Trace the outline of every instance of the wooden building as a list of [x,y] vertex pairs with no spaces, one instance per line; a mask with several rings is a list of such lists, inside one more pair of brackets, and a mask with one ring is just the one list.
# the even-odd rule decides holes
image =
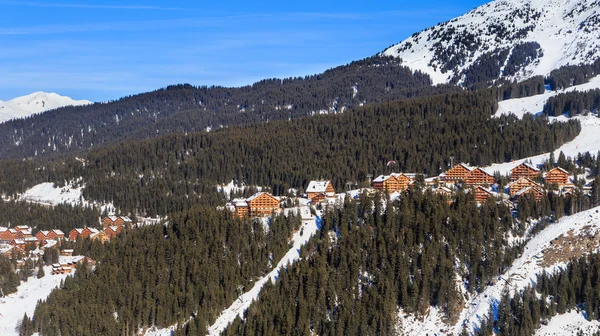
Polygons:
[[104,231],[100,231],[94,233],[89,236],[89,239],[93,241],[100,241],[101,243],[105,243],[110,241],[111,237],[109,237]]
[[280,205],[280,201],[270,194],[265,192],[259,192],[246,200],[247,204],[248,204],[250,216],[253,217],[268,216],[279,209]]
[[233,200],[232,204],[234,208],[234,213],[237,217],[241,218],[245,218],[249,217],[250,213],[249,207],[248,204],[245,199],[236,199],[234,200]]
[[123,228],[123,226],[109,226],[104,229],[103,232],[111,239],[115,237],[122,232]]
[[494,183],[494,177],[480,168],[476,168],[469,172],[469,173],[464,180],[464,182],[468,185],[472,186],[483,185],[488,185],[488,186]]
[[18,235],[19,232],[17,230],[10,228],[12,229],[8,229],[0,233],[0,241],[10,241],[14,239],[18,239],[19,238]]
[[569,173],[565,170],[562,168],[558,167],[549,171],[544,177],[547,184],[556,184],[560,187],[568,184],[569,182]]
[[481,186],[476,186],[473,191],[474,193],[475,201],[479,204],[485,203],[486,201],[494,196],[494,194],[490,191],[486,189]]
[[111,226],[120,226],[132,224],[133,222],[129,217],[125,216],[109,216],[105,218],[104,218],[102,222],[103,229],[104,228]]
[[96,229],[87,227],[82,229],[80,228],[74,229],[70,231],[69,236],[69,240],[72,241],[76,241],[79,237],[86,238],[94,234],[98,233],[100,232]]
[[328,198],[326,195],[322,193],[317,193],[319,194],[314,194],[313,197],[309,198],[310,200],[313,205],[321,202],[324,201]]
[[440,175],[441,180],[446,183],[454,183],[465,180],[469,174],[473,169],[465,164],[460,163],[456,165],[446,172]]
[[513,182],[508,185],[509,191],[510,196],[514,196],[520,191],[525,188],[530,187],[534,187],[542,190],[542,186],[529,178],[525,177],[523,177]]
[[82,228],[78,228],[71,230],[69,233],[69,241],[76,241],[79,236],[80,236],[84,229]]
[[406,190],[409,186],[413,179],[406,174],[394,174],[388,175],[382,175],[373,180],[372,187],[377,190],[390,193],[399,192]]
[[510,181],[516,181],[522,178],[526,178],[533,179],[540,176],[540,169],[528,163],[524,162],[514,168],[510,172]]
[[331,181],[311,181],[307,187],[306,192],[308,199],[311,199],[320,194],[322,194],[326,197],[335,197],[335,190]]
[[515,199],[519,199],[521,197],[525,195],[530,195],[538,202],[543,198],[544,194],[542,190],[536,187],[526,187],[520,191],[515,195]]

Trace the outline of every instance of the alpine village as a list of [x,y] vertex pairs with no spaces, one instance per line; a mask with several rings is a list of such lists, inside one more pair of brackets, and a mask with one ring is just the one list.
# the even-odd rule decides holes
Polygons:
[[343,335],[472,336],[600,336],[600,2],[596,0],[485,0],[442,2],[300,2],[66,1],[1,1],[0,104],[0,336],[235,336],[339,336]]

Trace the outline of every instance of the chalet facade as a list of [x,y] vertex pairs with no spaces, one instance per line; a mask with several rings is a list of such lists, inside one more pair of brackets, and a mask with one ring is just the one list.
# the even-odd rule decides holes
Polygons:
[[486,202],[486,201],[494,196],[494,194],[490,191],[486,189],[481,186],[476,186],[473,191],[474,193],[475,200],[478,204],[482,204]]
[[311,181],[308,186],[306,190],[307,196],[309,200],[322,193],[325,197],[335,197],[335,190],[331,181]]
[[123,231],[123,226],[109,226],[102,231],[111,239],[115,237]]
[[0,233],[0,240],[3,241],[10,241],[14,239],[18,239],[19,237],[19,233],[17,230],[10,228]]
[[519,199],[521,197],[525,195],[530,195],[534,198],[536,202],[538,202],[543,198],[544,194],[544,192],[540,189],[536,187],[527,187],[518,192],[515,196],[515,199]]
[[390,193],[406,191],[413,180],[410,176],[412,175],[402,174],[392,174],[390,175],[382,175],[373,180],[372,187],[377,190],[384,192],[384,191]]
[[86,238],[87,238],[94,234],[95,234],[100,232],[96,229],[87,227],[82,229],[80,228],[74,229],[70,231],[69,236],[69,241],[76,241],[79,237]]
[[558,167],[551,170],[547,173],[545,174],[544,178],[547,184],[556,184],[560,187],[569,184],[569,173],[565,170],[562,168]]
[[509,190],[509,194],[514,197],[517,193],[525,188],[530,187],[534,187],[542,190],[542,186],[529,178],[525,177],[523,177],[513,182],[508,185]]
[[251,217],[269,216],[278,210],[280,206],[280,201],[276,198],[270,194],[265,192],[259,192],[246,200],[249,208],[249,213]]
[[464,180],[466,184],[471,186],[486,185],[490,185],[494,183],[494,177],[490,174],[480,168],[475,168],[468,174]]
[[522,178],[526,178],[533,179],[540,176],[540,169],[530,164],[526,163],[522,163],[510,171],[510,180],[512,181],[516,181]]
[[133,222],[129,217],[125,216],[109,216],[105,218],[104,218],[102,222],[103,229],[104,228],[111,226],[120,226],[133,224]]
[[109,237],[104,231],[100,231],[94,233],[89,236],[89,239],[93,241],[100,241],[101,243],[105,243],[110,241],[111,237]]
[[446,172],[439,176],[441,180],[446,183],[456,183],[465,180],[469,174],[473,169],[465,164],[460,164],[456,165]]

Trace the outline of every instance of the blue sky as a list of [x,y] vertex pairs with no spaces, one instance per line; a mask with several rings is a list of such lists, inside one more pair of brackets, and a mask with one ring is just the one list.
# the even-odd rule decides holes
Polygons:
[[6,100],[36,91],[55,92],[75,98],[103,101],[152,90],[174,83],[234,86],[249,84],[264,78],[300,76],[321,72],[326,69],[372,55],[424,28],[460,15],[486,2],[482,0],[372,1],[240,1],[236,0],[222,1],[72,1],[66,0],[0,1],[0,100]]

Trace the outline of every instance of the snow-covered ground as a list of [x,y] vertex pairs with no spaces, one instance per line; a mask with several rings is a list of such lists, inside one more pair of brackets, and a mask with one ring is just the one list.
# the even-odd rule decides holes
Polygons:
[[17,200],[51,206],[56,206],[62,204],[69,204],[75,206],[90,206],[99,207],[101,211],[115,212],[115,207],[111,204],[99,204],[85,200],[82,195],[82,191],[85,186],[74,183],[68,184],[61,188],[50,182],[46,182],[37,185],[29,189],[19,196]]
[[565,314],[555,316],[549,321],[548,325],[543,326],[536,331],[536,336],[553,336],[576,335],[578,331],[583,332],[583,335],[593,335],[600,327],[600,321],[590,321],[586,320],[583,314],[572,311]]
[[[224,193],[224,195],[228,198],[230,198],[232,193],[245,192],[243,191],[250,187],[243,184],[241,185],[236,184],[234,180],[233,179],[230,183],[217,186],[217,190]],[[256,186],[257,191],[262,191],[263,187]]]
[[27,117],[36,114],[66,106],[78,106],[92,104],[92,102],[85,100],[74,100],[69,97],[59,95],[55,93],[36,92],[32,94],[12,99],[4,102],[0,100],[0,123],[2,123],[12,119]]
[[[595,156],[600,150],[600,118],[593,115],[573,117],[581,122],[582,129],[580,133],[576,138],[557,149],[554,153],[556,160],[561,152],[570,157],[574,157],[579,153],[589,152]],[[506,114],[512,113],[521,118],[527,113],[535,115],[542,112],[544,106],[548,99],[562,92],[552,91],[547,91],[546,93],[529,97],[517,99],[513,99],[500,102],[496,117]],[[540,164],[549,158],[550,153],[546,153],[539,155],[521,159],[505,163],[494,164],[484,168],[486,171],[493,172],[497,171],[503,174],[507,174],[515,167],[525,161],[530,161],[534,164]],[[600,88],[600,76],[597,76],[588,83],[572,87],[565,90],[565,92],[576,91],[588,91],[592,89]],[[551,122],[558,121],[566,121],[567,117],[562,116],[558,117],[551,117]]]
[[[295,212],[299,212],[302,218],[302,224],[300,230],[294,234],[291,242],[293,246],[290,249],[278,263],[276,267],[267,275],[258,280],[250,290],[243,294],[229,307],[222,312],[213,325],[209,327],[209,335],[220,335],[231,322],[238,316],[242,317],[244,313],[258,297],[264,285],[269,281],[275,283],[281,270],[299,259],[301,249],[319,229],[318,224],[318,218],[312,216],[309,207],[304,206],[296,208]],[[143,334],[146,336],[170,336],[177,325],[161,329],[153,328],[148,330]]]
[[7,336],[18,335],[16,328],[17,324],[23,317],[26,312],[29,317],[32,317],[38,300],[46,299],[53,289],[59,286],[61,281],[70,275],[51,275],[52,267],[47,265],[44,269],[45,276],[40,279],[31,276],[27,282],[22,282],[17,292],[0,299],[0,335]]
[[486,317],[493,305],[500,301],[503,291],[508,288],[512,293],[516,290],[521,290],[537,281],[537,275],[544,271],[553,272],[563,265],[562,263],[548,267],[541,265],[544,250],[549,247],[552,241],[572,230],[575,236],[582,234],[584,227],[586,234],[600,231],[600,206],[593,209],[563,218],[557,223],[551,225],[533,237],[527,244],[521,257],[515,260],[509,270],[500,276],[495,284],[487,287],[484,291],[467,302],[466,307],[461,314],[459,321],[454,328],[454,333],[459,335],[464,325],[472,330],[479,326],[482,319]]
[[434,84],[447,83],[456,74],[452,70],[444,73],[443,68],[446,57],[440,57],[442,52],[450,53],[450,56],[465,54],[464,60],[460,59],[457,69],[459,73],[477,62],[481,56],[492,51],[508,50],[510,55],[516,46],[528,42],[537,42],[541,49],[537,53],[538,57],[527,66],[507,78],[523,80],[538,75],[546,76],[553,70],[565,65],[574,65],[593,62],[600,54],[596,32],[599,24],[596,13],[597,5],[593,0],[497,0],[481,6],[457,18],[415,34],[399,44],[391,47],[382,53],[387,56],[393,56],[402,59],[402,64],[416,71],[421,71],[431,76]]

